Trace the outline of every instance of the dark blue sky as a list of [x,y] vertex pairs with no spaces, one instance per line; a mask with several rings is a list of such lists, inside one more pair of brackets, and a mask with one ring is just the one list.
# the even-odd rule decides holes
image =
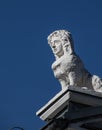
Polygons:
[[56,93],[60,91],[60,86],[58,81],[54,78],[53,73],[51,69],[51,65],[54,61],[54,57],[52,53],[50,48],[47,43],[47,36],[53,31],[60,29],[65,29],[71,31],[74,39],[76,52],[82,59],[86,67],[92,74],[96,74],[102,77],[102,15],[102,1],[92,0],[5,0],[1,0],[0,3],[0,105],[0,130],[7,130],[14,126],[20,126],[27,130],[38,130],[45,124],[35,114],[37,110],[50,100]]

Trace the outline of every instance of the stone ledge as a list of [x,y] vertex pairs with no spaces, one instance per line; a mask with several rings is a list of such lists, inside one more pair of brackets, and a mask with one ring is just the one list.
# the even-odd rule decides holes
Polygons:
[[44,106],[36,113],[37,116],[41,116],[39,117],[43,120],[47,120],[47,121],[52,119],[55,118],[56,114],[57,116],[59,112],[60,113],[65,107],[67,107],[70,101],[78,103],[85,105],[92,106],[102,106],[102,93],[97,92],[90,90],[83,89],[78,87],[72,87],[72,86],[68,88],[63,91],[61,91],[53,98]]

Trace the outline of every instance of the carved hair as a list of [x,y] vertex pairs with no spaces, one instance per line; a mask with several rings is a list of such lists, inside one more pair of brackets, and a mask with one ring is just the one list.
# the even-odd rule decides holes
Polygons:
[[68,45],[70,45],[71,49],[70,47],[71,52],[74,52],[74,46],[72,36],[70,32],[65,30],[57,30],[55,31],[49,35],[47,39],[48,39],[48,43],[52,48],[52,38],[55,37],[59,38],[61,41],[63,48],[64,49],[68,50],[66,49],[68,49]]

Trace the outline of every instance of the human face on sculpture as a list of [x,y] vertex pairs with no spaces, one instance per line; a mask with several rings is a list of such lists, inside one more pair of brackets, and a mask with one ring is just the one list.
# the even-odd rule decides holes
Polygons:
[[52,38],[51,42],[51,46],[53,53],[59,57],[61,57],[63,54],[63,48],[62,43],[60,39],[56,37]]

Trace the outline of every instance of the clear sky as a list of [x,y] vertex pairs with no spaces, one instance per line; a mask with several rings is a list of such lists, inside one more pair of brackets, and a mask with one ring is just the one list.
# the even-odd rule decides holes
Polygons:
[[39,130],[45,123],[38,118],[35,114],[37,110],[50,100],[54,95],[60,91],[60,86],[58,81],[54,78],[53,73],[51,69],[51,65],[55,59],[49,46],[47,42],[47,36],[52,32],[59,29],[65,29],[71,31],[74,40],[76,53],[80,56],[84,63],[87,69],[92,73],[102,77],[102,15],[102,0],[1,0],[0,3],[0,130],[7,130],[14,126],[19,126],[24,128],[24,130]]

